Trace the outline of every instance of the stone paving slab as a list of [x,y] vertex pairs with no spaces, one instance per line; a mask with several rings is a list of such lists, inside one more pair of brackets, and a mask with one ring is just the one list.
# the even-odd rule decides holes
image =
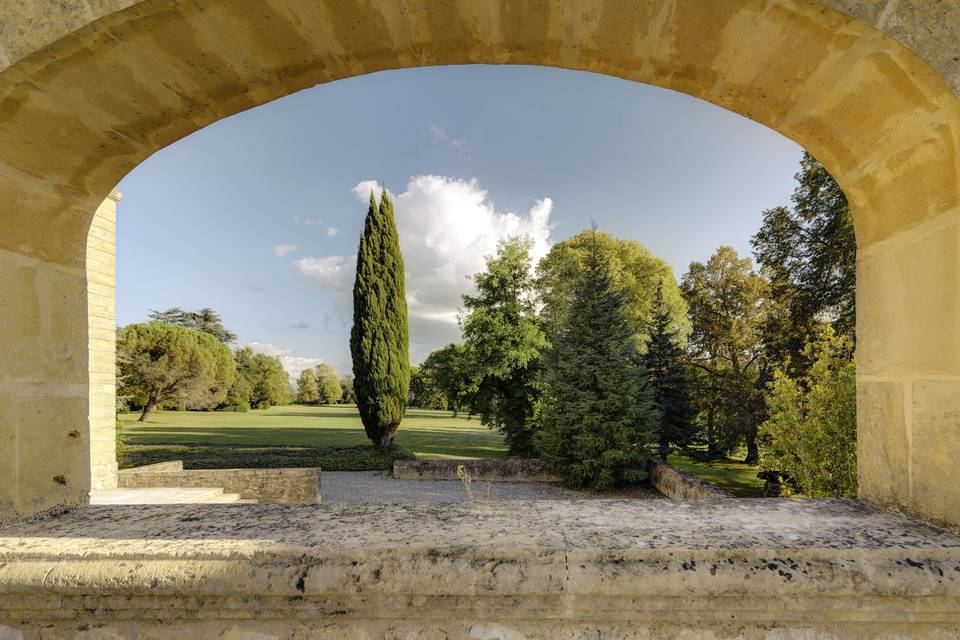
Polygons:
[[198,503],[223,502],[224,492],[222,488],[211,487],[207,488],[144,487],[146,488],[121,488],[90,491],[90,505],[125,505]]

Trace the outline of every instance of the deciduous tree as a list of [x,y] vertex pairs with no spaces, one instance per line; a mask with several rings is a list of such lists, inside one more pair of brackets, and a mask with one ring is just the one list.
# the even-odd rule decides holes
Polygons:
[[319,402],[322,404],[335,404],[339,402],[342,395],[342,391],[338,374],[332,366],[326,363],[320,363],[317,367],[316,378],[319,396]]
[[689,343],[690,362],[707,374],[704,383],[708,392],[698,394],[705,404],[701,406],[701,416],[711,421],[711,429],[722,434],[722,442],[709,443],[712,447],[730,450],[742,441],[747,447],[747,462],[754,463],[757,457],[756,430],[764,418],[763,388],[768,377],[761,338],[767,312],[768,282],[753,270],[750,258],[741,258],[732,247],[721,246],[706,263],[693,262],[682,283],[682,290],[688,305],[691,324]]
[[602,259],[607,260],[614,283],[623,292],[626,303],[626,315],[641,349],[645,348],[645,342],[652,324],[654,309],[654,295],[658,285],[662,286],[663,304],[670,317],[669,329],[675,334],[681,345],[685,345],[689,327],[686,305],[670,265],[654,255],[639,242],[614,237],[605,233],[588,230],[555,244],[537,266],[536,289],[542,306],[541,315],[548,333],[559,328],[570,308],[575,283],[586,267],[586,257],[592,246],[597,245]]
[[536,425],[534,417],[539,399],[542,352],[547,343],[537,316],[531,272],[530,239],[525,237],[514,237],[501,242],[495,256],[486,257],[486,270],[473,276],[477,294],[462,296],[466,311],[461,320],[465,343],[473,369],[474,391],[471,395],[471,410],[480,415],[482,423],[503,433],[511,455],[528,456],[534,454],[533,437]]
[[421,369],[431,385],[437,388],[445,398],[444,407],[453,412],[453,417],[457,416],[461,407],[466,403],[472,384],[472,368],[466,348],[462,345],[454,343],[431,352],[421,365]]
[[810,363],[804,356],[805,345],[817,336],[821,323],[830,323],[836,333],[853,337],[855,325],[856,244],[852,218],[846,196],[828,171],[809,153],[804,153],[796,179],[797,185],[791,197],[793,208],[777,207],[763,212],[763,226],[751,239],[755,257],[770,279],[772,286],[771,296],[785,309],[779,316],[771,316],[772,325],[764,339],[765,346],[782,368],[789,365],[791,374],[802,375]]
[[765,470],[777,472],[794,491],[813,497],[838,496],[857,497],[856,424],[856,373],[851,339],[846,336],[837,336],[828,328],[815,341],[808,344],[806,355],[812,363],[807,373],[800,379],[790,378],[782,369],[776,372],[768,400],[769,416],[759,429],[760,463]]
[[301,372],[297,381],[297,401],[306,404],[314,404],[318,402],[319,398],[319,394],[317,382],[313,369],[306,369]]

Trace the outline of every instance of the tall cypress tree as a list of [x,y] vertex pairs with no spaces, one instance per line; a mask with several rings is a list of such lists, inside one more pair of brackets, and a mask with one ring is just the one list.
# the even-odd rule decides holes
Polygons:
[[390,445],[403,418],[409,385],[409,336],[403,260],[391,202],[385,189],[381,193],[379,208],[372,192],[357,257],[357,268],[354,286],[354,319],[350,341],[354,378],[353,384],[361,419],[368,437],[379,447]]
[[696,435],[696,429],[692,422],[694,412],[689,391],[689,380],[686,374],[684,362],[684,353],[677,339],[677,333],[672,327],[673,319],[664,302],[662,283],[657,286],[654,298],[653,317],[647,342],[647,350],[643,358],[654,403],[660,414],[658,433],[660,459],[666,460],[672,446],[687,447]]
[[552,345],[547,357],[546,383],[541,411],[541,430],[536,437],[537,448],[542,458],[557,471],[566,486],[606,489],[618,481],[639,481],[646,477],[656,418],[645,384],[645,376],[627,312],[625,296],[615,285],[608,261],[604,259],[598,243],[594,242],[588,249],[583,269],[575,283],[569,311],[561,326],[550,335]]

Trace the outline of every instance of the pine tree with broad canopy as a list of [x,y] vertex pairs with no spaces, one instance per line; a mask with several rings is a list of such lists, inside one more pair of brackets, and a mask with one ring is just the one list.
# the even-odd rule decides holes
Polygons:
[[385,188],[381,194],[379,207],[372,192],[358,251],[356,277],[353,290],[354,318],[350,341],[354,378],[354,388],[359,411],[366,434],[377,447],[391,445],[404,415],[410,379],[408,314],[405,294],[404,265],[392,205]]
[[604,490],[619,482],[637,482],[646,478],[658,415],[652,405],[633,330],[627,316],[625,295],[615,286],[608,262],[603,257],[598,243],[593,243],[586,255],[583,269],[574,285],[569,313],[559,328],[550,336],[551,346],[547,354],[545,387],[536,442],[541,458],[557,471],[564,486]]

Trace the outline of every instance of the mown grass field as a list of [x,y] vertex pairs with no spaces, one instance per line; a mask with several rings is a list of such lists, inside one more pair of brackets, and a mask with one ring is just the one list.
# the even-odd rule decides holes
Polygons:
[[738,497],[763,497],[764,481],[755,476],[761,468],[733,459],[724,459],[707,462],[696,461],[689,457],[678,454],[673,454],[668,457],[668,463]]
[[[289,405],[243,413],[229,412],[157,411],[145,425],[136,422],[139,414],[124,414],[117,422],[122,444],[121,460],[127,459],[128,466],[166,459],[196,460],[220,456],[226,458],[220,466],[229,466],[230,460],[244,460],[251,466],[319,466],[358,469],[389,467],[389,456],[372,456],[356,407],[351,405],[315,406]],[[414,454],[418,459],[441,458],[503,458],[507,451],[501,435],[482,426],[477,418],[453,417],[450,412],[409,408],[394,443],[400,450]],[[353,462],[331,460],[339,453],[356,458]],[[298,458],[300,462],[291,459],[289,464],[279,464],[287,458]],[[231,452],[226,447],[239,448]]]

